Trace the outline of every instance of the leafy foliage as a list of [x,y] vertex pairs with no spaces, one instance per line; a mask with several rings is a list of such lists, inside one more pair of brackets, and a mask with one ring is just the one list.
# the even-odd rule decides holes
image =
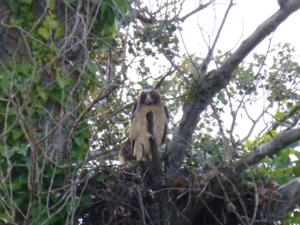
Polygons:
[[[138,1],[129,6],[125,0],[81,1],[70,0],[48,1],[26,0],[10,0],[5,5],[10,13],[5,22],[12,44],[8,46],[9,60],[3,62],[0,54],[0,206],[0,222],[6,224],[63,224],[79,224],[98,210],[92,203],[99,197],[96,188],[106,188],[104,194],[111,193],[109,188],[120,191],[105,166],[115,173],[115,167],[109,167],[117,159],[116,155],[128,137],[129,132],[128,125],[132,107],[140,89],[154,87],[158,82],[170,114],[169,133],[165,146],[161,149],[165,152],[177,125],[184,105],[195,97],[191,88],[199,78],[199,69],[204,59],[200,56],[181,53],[178,35],[181,31],[181,24],[174,9],[163,13],[143,11],[144,7]],[[279,44],[265,54],[254,54],[251,60],[243,63],[235,70],[234,77],[227,87],[216,95],[208,108],[202,114],[182,167],[187,170],[225,167],[271,140],[281,131],[299,126],[300,109],[300,66],[294,58],[294,49],[288,44]],[[285,148],[277,154],[263,160],[254,168],[250,168],[243,174],[245,182],[252,178],[268,182],[274,178],[281,185],[300,175],[299,142]],[[214,56],[216,68],[220,67],[231,54],[219,52]],[[298,223],[298,211],[287,216],[286,223]],[[137,184],[146,196],[150,198],[141,183]],[[21,40],[16,50],[14,44],[16,39]],[[121,211],[115,211],[110,204],[109,208],[119,216]]]
[[[12,10],[12,14],[6,22],[11,31],[22,40],[21,45],[27,46],[21,51],[14,51],[15,56],[10,59],[9,63],[1,64],[0,71],[1,84],[0,93],[0,125],[1,183],[0,188],[1,201],[0,211],[2,224],[61,224],[61,220],[72,223],[79,200],[76,199],[76,180],[80,175],[79,170],[86,165],[85,160],[88,154],[91,129],[86,120],[69,119],[73,115],[84,115],[88,107],[86,95],[93,95],[99,82],[94,71],[90,72],[83,65],[77,65],[71,69],[69,62],[71,56],[67,48],[68,40],[76,36],[65,23],[59,11],[67,8],[72,9],[74,1],[65,2],[61,1],[10,0],[8,4],[8,10]],[[126,1],[105,1],[100,7],[98,23],[88,24],[99,37],[107,37],[105,46],[111,41],[116,32],[116,23],[127,10]],[[94,5],[85,4],[82,8],[82,15]],[[74,190],[68,189],[69,185],[74,186]],[[93,57],[88,64],[93,65]],[[60,123],[60,127],[53,126]],[[58,148],[64,151],[59,153]],[[70,15],[74,13],[70,9]],[[9,46],[12,50],[15,46]]]

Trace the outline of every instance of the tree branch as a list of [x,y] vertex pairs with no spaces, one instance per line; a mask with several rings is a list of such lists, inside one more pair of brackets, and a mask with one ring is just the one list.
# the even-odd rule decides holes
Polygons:
[[300,205],[300,177],[297,177],[286,184],[281,186],[278,190],[282,195],[284,200],[288,201],[287,202],[285,206],[281,211],[284,213],[284,211],[294,208],[296,205]]
[[277,153],[281,150],[285,148],[289,145],[295,142],[300,140],[300,128],[295,128],[297,129],[288,130],[281,132],[270,141],[264,144],[257,148],[254,152],[248,153],[245,157],[238,161],[232,164],[230,167],[236,171],[241,171],[252,165],[253,165],[259,162],[264,158],[267,156],[271,156]]
[[233,0],[230,0],[230,2],[223,17],[221,24],[218,30],[215,38],[211,47],[210,46],[208,52],[201,65],[200,68],[201,71],[200,76],[202,76],[206,74],[209,62],[210,62],[215,48],[221,35],[221,33],[224,27],[226,21],[228,17],[230,11],[233,5]]
[[284,8],[278,11],[259,26],[247,39],[243,41],[239,48],[228,58],[220,68],[207,74],[203,79],[199,78],[198,82],[194,82],[191,91],[193,97],[191,101],[185,103],[183,107],[183,115],[179,124],[177,127],[168,149],[169,153],[167,159],[167,174],[169,179],[172,179],[176,174],[177,169],[180,167],[184,158],[189,145],[198,122],[200,113],[205,110],[207,106],[215,95],[229,83],[232,78],[232,73],[236,68],[255,47],[265,38],[271,33],[275,31],[278,26],[294,12],[300,8],[300,0],[290,0]]
[[184,16],[180,18],[176,19],[179,21],[183,22],[188,18],[193,15],[204,9],[212,3],[214,1],[209,1],[209,2],[205,4],[201,4],[195,9]]

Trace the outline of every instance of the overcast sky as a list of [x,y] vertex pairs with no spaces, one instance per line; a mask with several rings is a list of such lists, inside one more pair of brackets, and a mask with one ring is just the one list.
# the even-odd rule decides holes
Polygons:
[[[232,8],[222,34],[221,39],[218,43],[217,48],[222,50],[224,52],[238,46],[240,42],[249,36],[260,24],[277,11],[279,7],[276,0],[235,0],[236,5]],[[203,28],[208,35],[215,34],[224,14],[226,7],[228,6],[229,0],[216,0],[215,10],[211,7],[202,11],[185,21],[183,28],[183,32],[184,40],[190,52],[206,54],[204,42],[201,36],[199,27]],[[279,42],[290,42],[296,49],[297,55],[300,59],[300,10],[291,16],[284,22],[279,27],[273,35],[273,44],[277,44]],[[197,7],[200,1],[198,0],[186,0],[185,11],[188,12]],[[266,47],[269,38],[266,39],[255,51],[263,51]]]

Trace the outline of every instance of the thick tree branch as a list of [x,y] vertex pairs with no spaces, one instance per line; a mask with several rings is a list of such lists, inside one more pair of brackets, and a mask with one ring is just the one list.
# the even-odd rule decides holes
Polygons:
[[236,176],[237,172],[239,174],[249,167],[258,163],[267,156],[271,156],[279,152],[279,151],[300,140],[300,127],[295,129],[287,130],[283,131],[278,134],[271,140],[265,143],[260,146],[254,151],[247,154],[242,158],[234,162],[226,168],[220,170],[220,171],[213,169],[211,173],[207,173],[206,180],[211,180],[220,174],[220,173],[224,175],[227,179],[231,180],[240,179]]
[[208,105],[216,94],[227,85],[232,78],[232,73],[236,68],[255,47],[265,38],[271,33],[275,31],[278,26],[294,12],[300,8],[300,0],[290,0],[284,8],[278,11],[259,26],[247,39],[243,41],[239,48],[224,63],[218,70],[209,72],[203,79],[199,78],[199,81],[194,83],[192,87],[192,93],[193,97],[191,101],[184,104],[183,109],[183,115],[174,135],[173,139],[169,146],[169,153],[167,161],[167,173],[170,180],[176,174],[176,170],[180,167],[192,138],[192,136],[199,120],[200,113],[205,110]]
[[270,141],[264,144],[259,147],[253,152],[249,153],[242,159],[232,164],[230,167],[236,171],[240,171],[240,172],[248,167],[257,163],[267,156],[271,156],[275,154],[289,145],[295,142],[300,140],[300,128],[296,128],[298,129],[287,130],[280,133],[276,136]]

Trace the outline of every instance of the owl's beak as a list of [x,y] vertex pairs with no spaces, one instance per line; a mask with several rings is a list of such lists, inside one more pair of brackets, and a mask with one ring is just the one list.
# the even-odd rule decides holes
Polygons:
[[146,95],[145,103],[148,104],[152,104],[153,103],[153,99],[151,95],[149,94]]

